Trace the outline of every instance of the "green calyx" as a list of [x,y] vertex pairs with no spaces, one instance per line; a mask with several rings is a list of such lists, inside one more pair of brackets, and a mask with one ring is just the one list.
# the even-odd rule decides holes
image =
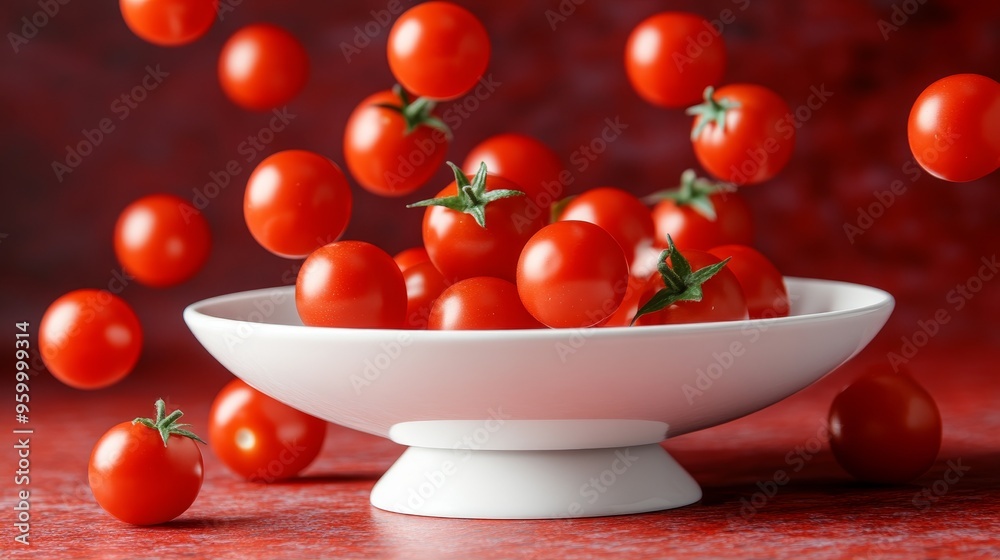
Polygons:
[[685,113],[696,117],[696,124],[693,129],[691,137],[692,141],[696,140],[702,132],[710,123],[714,123],[720,132],[725,132],[726,111],[740,107],[739,103],[728,98],[715,99],[714,96],[715,91],[713,86],[707,86],[704,92],[704,102],[686,109]]
[[436,104],[434,100],[424,97],[419,97],[411,102],[409,94],[397,83],[392,91],[400,99],[400,105],[389,103],[379,103],[374,106],[394,111],[402,115],[406,125],[405,134],[410,134],[420,126],[427,126],[443,132],[450,141],[452,137],[450,129],[441,119],[432,114]]
[[718,273],[728,262],[730,258],[694,271],[687,260],[676,248],[670,236],[668,234],[668,247],[660,254],[657,268],[664,282],[665,287],[654,294],[652,298],[638,310],[631,322],[633,326],[641,316],[662,310],[678,302],[700,302],[703,296],[702,285]]
[[487,170],[485,162],[481,163],[477,172],[470,182],[467,176],[455,165],[451,162],[446,163],[453,170],[458,190],[458,194],[451,196],[424,200],[408,205],[407,208],[434,206],[443,206],[454,211],[472,215],[479,226],[486,228],[486,218],[485,211],[488,204],[497,200],[518,196],[525,196],[525,192],[509,189],[498,189],[487,192],[486,188]]
[[183,416],[183,412],[179,410],[174,411],[168,415],[165,415],[165,403],[162,398],[155,402],[156,415],[156,419],[144,418],[140,417],[133,420],[132,424],[139,424],[158,431],[166,448],[170,435],[176,435],[189,438],[204,444],[206,442],[192,432],[186,429],[191,425],[176,423]]
[[688,169],[682,173],[679,187],[656,192],[642,199],[647,204],[655,204],[664,200],[671,200],[679,206],[689,206],[710,221],[715,221],[717,217],[716,209],[711,199],[712,194],[735,192],[735,187],[729,183],[717,182],[704,178],[699,178],[693,169]]

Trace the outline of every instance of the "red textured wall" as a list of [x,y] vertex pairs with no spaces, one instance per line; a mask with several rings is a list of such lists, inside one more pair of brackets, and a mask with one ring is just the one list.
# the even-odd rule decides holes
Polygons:
[[[1000,281],[982,283],[982,290],[960,308],[955,286],[966,283],[996,254],[1000,219],[1000,174],[958,186],[933,179],[913,168],[904,133],[910,104],[927,84],[950,73],[976,72],[1000,79],[1000,5],[994,1],[860,1],[785,2],[748,0],[540,3],[514,0],[505,2],[461,2],[482,18],[494,43],[489,72],[500,85],[466,114],[451,112],[455,139],[448,158],[460,162],[469,148],[491,134],[512,130],[535,135],[556,149],[575,178],[572,191],[610,184],[643,194],[674,184],[682,170],[696,164],[688,139],[689,116],[643,103],[626,82],[622,62],[624,43],[631,28],[646,16],[666,8],[693,11],[711,19],[731,9],[734,21],[723,28],[730,61],[726,82],[758,82],[779,92],[802,118],[793,162],[775,180],[743,190],[759,223],[757,244],[786,274],[856,281],[887,289],[898,298],[897,310],[877,344],[891,351],[942,308],[950,320],[928,344],[945,346],[958,337],[978,337],[992,345],[999,343]],[[121,292],[143,319],[149,348],[191,340],[179,317],[183,306],[202,297],[290,282],[295,263],[274,257],[255,244],[244,225],[241,208],[244,184],[253,166],[270,152],[291,148],[313,149],[342,164],[341,135],[347,116],[361,98],[392,83],[385,57],[386,31],[371,14],[393,2],[295,2],[222,0],[230,8],[202,40],[182,48],[159,48],[137,39],[123,24],[115,2],[50,1],[60,7],[25,45],[0,44],[0,159],[3,169],[0,214],[0,284],[5,318],[38,322],[46,305],[62,293],[80,287],[108,287],[117,268],[110,241],[116,216],[134,198],[161,190],[193,199],[199,191],[215,236],[211,261],[192,282],[164,291],[131,284]],[[305,43],[312,61],[312,76],[305,91],[287,107],[292,119],[260,150],[247,141],[271,125],[272,115],[244,112],[223,97],[215,76],[216,56],[224,40],[243,24],[267,20],[287,27]],[[403,209],[403,200],[378,198],[356,188],[356,209],[345,238],[372,240],[392,252],[419,243],[420,211]],[[51,166],[106,118],[113,127],[72,172],[58,179]],[[35,0],[0,5],[0,31],[22,33],[23,22],[41,9]],[[606,119],[618,119],[628,127],[593,161],[582,158],[578,149],[600,135]],[[119,98],[141,83],[149,67],[166,74],[143,101],[130,108]],[[344,48],[366,24],[376,35],[347,60]],[[432,195],[448,180],[444,170],[412,200]],[[545,11],[560,7],[570,14],[552,25]],[[222,174],[230,184],[215,190],[205,185]],[[844,224],[862,226],[864,233],[848,237]],[[888,196],[895,180],[903,194]]]

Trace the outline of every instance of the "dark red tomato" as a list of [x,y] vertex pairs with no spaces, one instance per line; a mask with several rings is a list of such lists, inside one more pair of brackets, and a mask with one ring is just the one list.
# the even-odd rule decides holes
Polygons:
[[545,327],[529,314],[520,300],[516,286],[508,281],[491,277],[476,277],[460,281],[447,288],[433,304],[429,317],[428,328],[432,330],[498,330],[543,328]]
[[782,317],[788,316],[790,311],[789,297],[782,274],[767,257],[751,247],[744,245],[724,245],[712,249],[708,252],[722,260],[729,258],[726,268],[734,274],[739,282],[747,300],[750,319]]
[[565,187],[563,173],[569,178],[569,172],[561,162],[559,156],[550,148],[536,139],[526,135],[513,133],[503,133],[486,139],[470,150],[464,161],[463,168],[467,173],[474,173],[484,162],[491,173],[511,180],[527,193],[538,211],[547,215],[553,203],[564,195]]
[[409,267],[403,272],[407,295],[406,328],[419,329],[428,329],[428,321],[434,301],[448,288],[449,283],[430,261],[425,261]]
[[[422,230],[424,245],[432,262],[445,277],[453,281],[479,276],[491,276],[514,281],[518,258],[527,240],[547,223],[548,217],[539,212],[527,195],[493,199],[490,195],[513,191],[524,192],[520,186],[502,177],[477,173],[470,183],[468,177],[455,167],[456,180],[439,192],[434,201],[424,201],[416,204],[428,206],[424,217]],[[457,204],[469,211],[462,211],[439,205],[443,201]],[[476,212],[482,212],[484,226],[477,221]],[[459,191],[459,179],[469,187]]]
[[[344,152],[346,164],[352,175],[363,188],[377,195],[394,197],[409,194],[426,183],[443,164],[449,143],[446,131],[428,124],[434,104],[421,101],[410,103],[407,95],[401,90],[397,92],[387,90],[372,95],[361,102],[348,119],[344,137]],[[422,107],[423,111],[413,111]]]
[[421,247],[413,247],[400,252],[393,257],[398,266],[402,272],[415,265],[424,262],[430,262],[429,256],[425,248]]
[[287,104],[304,88],[309,76],[309,65],[308,54],[297,38],[283,28],[270,24],[253,24],[240,29],[224,44],[219,58],[218,71],[220,83],[224,92],[234,103],[248,110],[265,111]]
[[544,227],[527,242],[517,264],[517,289],[525,308],[542,324],[556,328],[590,327],[601,323],[613,314],[624,298],[629,278],[628,264],[620,244],[603,229],[589,222],[575,221],[560,221]]
[[1000,166],[1000,83],[987,77],[975,74],[959,74],[943,78],[928,86],[915,101],[908,119],[908,137],[911,150],[918,163],[933,176],[946,180],[957,182],[972,181],[991,173]]
[[659,106],[679,108],[687,106],[698,101],[706,87],[716,85],[723,77],[726,65],[726,49],[721,33],[709,22],[703,18],[693,14],[679,12],[666,12],[651,16],[639,24],[630,34],[625,50],[625,69],[635,91],[648,102]]
[[663,248],[668,245],[668,235],[672,238],[675,245],[681,249],[707,250],[715,246],[731,244],[751,245],[753,238],[753,222],[749,206],[737,192],[727,191],[725,186],[698,179],[691,170],[682,174],[681,187],[651,195],[650,199],[658,201],[651,212],[655,227],[655,243]]
[[387,51],[390,70],[403,87],[417,95],[438,99],[451,99],[462,95],[471,89],[485,72],[490,57],[490,41],[484,26],[470,11],[449,2],[433,1],[416,5],[401,14],[390,30]]
[[123,268],[140,282],[153,287],[167,287],[181,283],[191,278],[202,268],[208,257],[211,245],[211,234],[207,221],[202,214],[187,202],[177,196],[165,194],[156,194],[144,197],[130,204],[119,216],[114,233],[114,247],[116,255]]
[[233,472],[253,482],[269,482],[294,477],[314,461],[322,447],[327,429],[326,422],[282,403],[254,389],[241,380],[237,379],[228,383],[216,396],[210,409],[209,424],[209,442],[214,453]]
[[589,222],[599,226],[609,233],[621,246],[631,267],[635,260],[654,244],[654,224],[648,208],[634,195],[614,187],[601,187],[589,190],[571,200],[560,213],[559,221],[568,221],[575,220]]
[[346,178],[337,165],[317,153],[301,150],[286,150],[267,157],[255,169],[248,180],[244,200],[244,217],[251,234],[268,251],[285,258],[303,258],[317,248],[337,240],[347,227],[352,207],[352,195]]
[[138,419],[116,425],[103,435],[94,447],[89,460],[88,475],[90,487],[98,504],[117,519],[135,525],[153,525],[167,522],[184,513],[198,497],[203,480],[203,458],[196,442],[202,439],[186,429],[186,425],[177,423],[182,413],[178,410],[166,416],[163,399],[156,402],[157,415],[155,419]]
[[633,275],[629,278],[622,302],[612,315],[605,321],[597,326],[606,327],[624,327],[631,326],[632,321],[639,309],[639,300],[650,280],[650,276],[638,277]]
[[770,179],[783,169],[790,159],[793,152],[796,132],[788,105],[780,96],[765,87],[751,84],[734,84],[725,86],[714,92],[706,90],[704,104],[689,108],[688,113],[696,115],[692,129],[692,142],[697,159],[706,170],[717,178],[740,186],[759,183]]
[[941,418],[937,406],[929,393],[906,374],[874,369],[848,387],[834,399],[830,412],[829,423],[832,451],[839,464],[849,473],[859,480],[880,483],[906,483],[925,473],[935,461],[940,447],[942,432]]
[[374,245],[358,241],[341,241],[324,246],[311,253],[301,267],[297,279],[295,293],[297,311],[303,323],[310,326],[365,328],[402,328],[407,308],[406,286],[402,274],[392,257]]
[[177,46],[190,43],[203,36],[215,21],[218,7],[218,0],[119,0],[120,8],[123,18],[129,29],[139,37],[151,43],[163,46]]
[[[640,313],[655,298],[664,298],[667,304],[659,309],[641,315],[635,320],[635,325],[661,325],[744,320],[749,317],[747,302],[736,276],[725,266],[717,267],[722,261],[709,253],[696,250],[686,250],[679,253],[675,250],[669,257],[671,272],[676,276],[675,280],[684,290],[669,290],[662,275],[653,275],[639,299]],[[701,287],[701,298],[693,298],[688,290],[697,286]]]
[[131,372],[139,357],[142,345],[142,330],[138,319],[129,305],[117,296],[103,290],[81,289],[64,294],[49,306],[42,318],[39,331],[39,345],[43,362],[52,375],[67,385],[80,389],[96,389],[109,386],[119,381]]

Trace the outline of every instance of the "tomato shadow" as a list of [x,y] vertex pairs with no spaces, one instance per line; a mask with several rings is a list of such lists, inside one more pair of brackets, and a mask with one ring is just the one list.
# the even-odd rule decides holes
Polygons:
[[314,473],[264,483],[270,485],[290,485],[313,484],[339,484],[377,481],[384,473],[384,471],[371,472],[365,471],[358,471],[354,472]]
[[219,517],[200,517],[177,519],[158,525],[148,527],[147,529],[156,531],[165,530],[173,531],[186,529],[201,530],[237,529],[267,524],[269,519],[265,516],[221,516]]

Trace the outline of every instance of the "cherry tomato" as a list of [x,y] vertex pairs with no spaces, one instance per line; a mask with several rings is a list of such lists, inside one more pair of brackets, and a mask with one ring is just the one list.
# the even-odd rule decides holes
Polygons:
[[516,286],[508,281],[491,277],[476,277],[460,281],[447,288],[433,304],[429,317],[428,328],[434,330],[494,330],[544,328],[541,324],[530,315],[520,300]]
[[653,245],[654,233],[654,224],[650,212],[642,202],[632,194],[613,187],[602,187],[589,190],[569,201],[560,214],[559,221],[576,220],[590,222],[603,228],[620,244],[627,258],[630,267],[639,255],[643,254],[645,250]]
[[389,32],[387,52],[389,67],[399,83],[414,94],[435,99],[451,99],[462,95],[473,87],[484,73],[490,57],[490,41],[484,26],[470,11],[449,2],[433,1],[416,5],[401,14]]
[[722,36],[706,19],[693,14],[678,12],[666,12],[651,16],[642,22],[631,32],[626,46],[625,59],[625,68],[629,79],[637,93],[651,104],[667,107],[684,107],[698,101],[706,87],[716,85],[723,77],[726,65],[726,50]]
[[120,0],[120,9],[125,22],[131,31],[141,38],[151,43],[163,46],[177,46],[191,43],[205,34],[216,19],[218,0]]
[[633,319],[638,311],[640,298],[644,293],[645,288],[651,280],[649,275],[643,277],[634,275],[629,277],[628,283],[621,304],[609,318],[596,326],[605,327],[624,327],[631,326]]
[[407,295],[406,328],[421,329],[428,329],[428,321],[434,301],[448,288],[449,283],[430,261],[425,261],[414,265],[403,271]]
[[218,71],[221,86],[225,94],[237,105],[252,111],[264,111],[287,104],[304,88],[309,76],[309,62],[307,52],[297,38],[283,28],[270,24],[253,24],[240,29],[224,44],[219,58]]
[[542,324],[556,328],[590,327],[605,321],[620,305],[624,297],[629,277],[628,264],[620,244],[605,230],[589,222],[575,221],[560,221],[544,227],[526,243],[517,264],[517,290],[526,309]]
[[931,174],[946,181],[961,182],[972,181],[991,173],[1000,166],[1000,83],[987,77],[975,74],[959,74],[943,78],[928,86],[915,101],[908,119],[908,137],[911,150],[918,163]]
[[411,193],[426,183],[443,164],[449,143],[447,127],[430,113],[434,104],[424,99],[410,103],[408,95],[399,88],[396,92],[387,90],[371,95],[359,104],[347,121],[344,138],[345,161],[352,175],[364,189],[381,196],[399,196]]
[[705,250],[721,245],[733,244],[750,245],[753,240],[753,224],[750,209],[738,192],[727,191],[725,186],[698,179],[691,170],[682,174],[681,187],[651,195],[650,200],[658,200],[652,211],[652,216],[655,226],[655,240],[657,245],[666,247],[668,234],[679,248]]
[[142,345],[142,330],[138,319],[129,305],[117,296],[103,290],[81,289],[64,294],[48,307],[41,321],[39,332],[39,345],[43,361],[52,375],[67,385],[80,389],[96,389],[114,384],[130,373],[139,358]]
[[267,157],[255,169],[248,180],[244,200],[244,217],[250,232],[260,245],[274,254],[289,258],[302,258],[317,248],[337,240],[347,227],[352,207],[352,195],[346,178],[337,165],[316,153],[302,150],[286,150]]
[[935,461],[940,447],[942,432],[941,418],[937,406],[929,393],[906,374],[874,369],[854,382],[835,398],[831,407],[829,421],[831,449],[837,461],[846,471],[859,480],[880,483],[905,483],[925,473]]
[[668,265],[651,278],[639,300],[640,307],[634,324],[643,325],[682,324],[708,322],[746,320],[749,316],[747,302],[736,276],[726,267],[724,262],[711,254],[696,250],[679,251],[672,245],[661,255],[661,261]]
[[720,259],[728,259],[727,268],[735,275],[741,286],[747,301],[750,319],[782,317],[788,316],[790,311],[789,297],[782,274],[767,257],[751,247],[743,245],[724,245],[707,251]]
[[329,244],[316,250],[305,260],[298,274],[295,291],[296,307],[303,324],[311,326],[366,328],[402,328],[407,308],[406,286],[402,274],[392,257],[374,245],[358,241],[343,241]]
[[393,257],[402,272],[415,265],[424,262],[430,262],[429,256],[425,248],[421,247],[413,247],[400,252]]
[[167,522],[184,513],[196,499],[203,482],[203,458],[196,441],[204,443],[198,436],[186,429],[187,425],[176,423],[182,414],[179,410],[166,416],[163,399],[156,402],[156,419],[143,418],[121,423],[108,430],[95,445],[90,457],[88,471],[89,483],[94,496],[100,506],[117,519],[135,525],[153,525]]
[[116,255],[123,268],[140,282],[153,287],[164,287],[176,285],[191,278],[202,268],[208,257],[211,245],[211,234],[207,221],[201,213],[181,198],[166,194],[157,194],[144,197],[130,204],[119,216],[114,233],[114,247]]
[[235,379],[227,384],[218,394],[212,404],[209,416],[209,442],[214,453],[233,472],[253,482],[269,482],[294,477],[314,461],[322,448],[327,428],[326,422],[282,403],[254,389],[241,380]]
[[725,86],[716,91],[706,88],[704,104],[689,108],[688,114],[696,115],[692,129],[692,140],[696,157],[703,167],[716,178],[739,185],[756,184],[770,179],[783,169],[791,157],[794,147],[795,129],[788,104],[774,92],[762,86],[750,84],[734,84]]
[[553,150],[538,140],[524,134],[506,133],[493,136],[483,141],[470,150],[464,161],[463,169],[473,174],[483,162],[491,173],[508,179],[518,185],[528,193],[537,193],[530,197],[538,211],[547,215],[554,201],[563,195],[565,188],[564,182],[569,173]]
[[[445,277],[453,281],[479,276],[491,276],[513,281],[520,252],[529,238],[547,223],[548,217],[539,212],[522,187],[504,178],[487,174],[483,165],[470,183],[469,178],[453,165],[456,180],[438,193],[437,198],[412,204],[426,207],[422,229],[424,245],[432,262]],[[526,194],[509,196],[513,192]],[[440,204],[452,205],[457,210]],[[459,190],[459,181],[464,186]]]

